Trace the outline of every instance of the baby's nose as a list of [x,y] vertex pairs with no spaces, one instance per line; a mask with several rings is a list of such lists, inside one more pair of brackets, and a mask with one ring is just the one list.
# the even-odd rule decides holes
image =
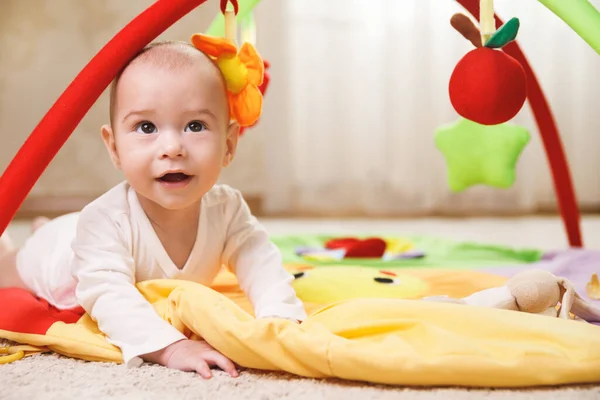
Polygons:
[[172,133],[167,133],[163,138],[161,149],[161,158],[172,158],[183,157],[185,154],[185,149],[180,135]]

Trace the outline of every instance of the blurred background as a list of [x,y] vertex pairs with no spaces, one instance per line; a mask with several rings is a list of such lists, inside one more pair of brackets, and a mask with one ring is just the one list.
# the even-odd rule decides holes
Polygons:
[[[257,47],[262,56],[271,62],[271,82],[260,124],[243,135],[235,163],[225,171],[221,181],[242,190],[255,214],[266,216],[393,217],[455,215],[524,215],[556,211],[552,182],[541,142],[527,102],[513,122],[528,127],[533,137],[519,160],[517,181],[510,190],[476,187],[455,195],[447,188],[445,162],[433,142],[435,128],[458,118],[449,101],[447,86],[454,65],[473,46],[450,27],[450,17],[463,9],[452,0],[263,0],[254,11],[258,27]],[[149,0],[0,0],[0,170],[4,170],[37,123],[84,65],[130,20],[153,3]],[[566,147],[581,209],[589,213],[600,212],[600,57],[562,21],[535,0],[495,0],[496,11],[505,21],[514,16],[522,21],[518,39],[547,96]],[[57,214],[77,210],[123,179],[112,166],[100,138],[100,126],[108,120],[108,97],[106,92],[96,103],[33,189],[18,215]],[[218,12],[218,1],[210,0],[164,33],[159,39],[188,40],[193,33],[205,30]],[[600,0],[590,1],[600,8]]]

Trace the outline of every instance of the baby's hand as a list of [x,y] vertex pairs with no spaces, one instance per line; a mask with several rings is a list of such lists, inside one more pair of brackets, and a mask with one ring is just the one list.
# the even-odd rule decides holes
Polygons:
[[142,357],[145,361],[152,362],[174,369],[185,371],[195,371],[204,378],[209,379],[212,377],[210,366],[217,366],[233,377],[237,377],[239,375],[233,363],[227,358],[217,351],[204,341],[188,340],[181,340],[170,345],[163,349],[153,353],[148,354]]

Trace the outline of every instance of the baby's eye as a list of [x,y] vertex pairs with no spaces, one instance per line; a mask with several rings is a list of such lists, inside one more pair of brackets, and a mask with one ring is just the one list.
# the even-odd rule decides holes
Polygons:
[[149,134],[157,132],[157,128],[156,127],[153,123],[149,122],[146,121],[141,123],[137,126],[136,131],[139,133]]
[[200,132],[206,129],[206,127],[204,123],[197,121],[193,121],[189,123],[186,128],[186,131],[196,132]]

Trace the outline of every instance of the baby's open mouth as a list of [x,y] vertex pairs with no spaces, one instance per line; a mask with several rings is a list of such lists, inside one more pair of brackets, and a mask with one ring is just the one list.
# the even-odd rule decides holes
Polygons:
[[179,172],[177,173],[167,173],[157,179],[162,182],[173,183],[178,183],[183,182],[188,180],[192,177],[191,176],[184,173]]

